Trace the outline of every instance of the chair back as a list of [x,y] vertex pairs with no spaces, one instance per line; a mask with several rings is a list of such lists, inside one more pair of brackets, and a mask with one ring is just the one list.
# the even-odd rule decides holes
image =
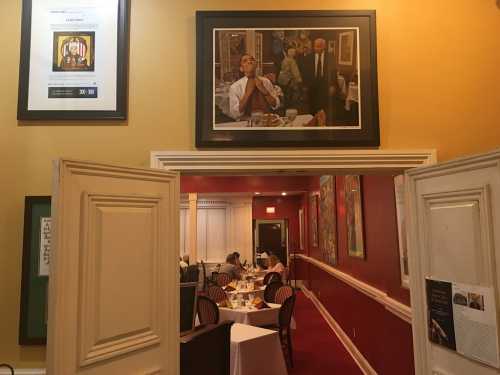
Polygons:
[[180,344],[180,375],[230,375],[230,336],[232,321],[227,321],[214,325],[208,325],[203,327],[189,335],[181,337]]
[[263,284],[266,285],[271,282],[277,280],[277,281],[281,281],[281,275],[277,272],[270,272],[265,275],[263,280]]
[[203,279],[202,289],[205,293],[206,292],[208,285],[208,281],[206,267],[206,266],[202,259],[201,261],[202,273],[202,281]]
[[219,310],[217,304],[211,299],[207,297],[203,296],[199,296],[197,302],[197,311],[200,324],[218,324],[219,320]]
[[275,303],[275,297],[276,293],[283,285],[284,284],[280,281],[274,281],[266,285],[264,292],[264,300],[267,302],[271,303]]
[[227,273],[218,273],[216,277],[216,283],[219,287],[223,287],[229,284],[232,280],[231,276]]
[[199,280],[199,268],[197,264],[193,264],[188,266],[185,272],[185,282],[198,282]]
[[217,303],[221,302],[227,299],[226,293],[225,292],[221,287],[217,286],[210,286],[207,291],[208,296],[213,302]]
[[289,297],[282,303],[280,308],[278,320],[280,332],[281,331],[289,328],[291,321],[291,320],[293,313],[296,296],[294,294]]
[[279,288],[276,292],[274,302],[278,304],[282,305],[286,299],[295,294],[293,289],[292,287],[288,285],[284,285]]

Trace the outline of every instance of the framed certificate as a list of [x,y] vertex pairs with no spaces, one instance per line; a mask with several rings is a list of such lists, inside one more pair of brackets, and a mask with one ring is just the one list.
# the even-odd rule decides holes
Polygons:
[[25,204],[23,250],[22,268],[21,299],[19,329],[19,345],[42,345],[46,344],[48,309],[47,301],[48,291],[48,284],[50,261],[51,231],[51,196],[25,196]]
[[129,0],[23,0],[20,76],[19,83],[18,120],[98,120],[104,119],[125,120],[127,113],[127,79],[129,32]]

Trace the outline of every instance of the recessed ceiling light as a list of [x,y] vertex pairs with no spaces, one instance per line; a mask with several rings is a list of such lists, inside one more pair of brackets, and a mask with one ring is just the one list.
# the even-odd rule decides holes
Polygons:
[[282,196],[286,196],[288,194],[286,192],[282,192],[281,194]]
[[258,192],[254,192],[255,195],[260,195],[262,193]]

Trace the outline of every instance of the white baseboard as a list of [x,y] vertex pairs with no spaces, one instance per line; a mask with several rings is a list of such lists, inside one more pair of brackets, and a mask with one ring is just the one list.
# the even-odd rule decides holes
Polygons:
[[[15,369],[15,375],[46,375],[46,373],[45,369],[40,368],[38,369]],[[11,371],[6,368],[0,368],[0,375],[11,375]]]
[[351,340],[338,323],[330,314],[324,306],[310,290],[302,284],[301,288],[304,293],[313,303],[335,334],[361,370],[366,375],[377,375],[377,373]]

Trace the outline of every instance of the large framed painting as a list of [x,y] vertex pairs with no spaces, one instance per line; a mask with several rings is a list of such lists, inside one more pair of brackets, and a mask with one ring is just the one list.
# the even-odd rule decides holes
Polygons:
[[410,280],[408,258],[407,233],[406,234],[405,199],[405,194],[404,175],[398,175],[394,177],[395,199],[396,207],[398,238],[400,261],[400,265],[402,286],[409,289],[409,284]]
[[319,247],[318,236],[318,198],[317,194],[309,195],[309,221],[310,245],[313,247]]
[[346,175],[344,181],[345,203],[347,227],[348,255],[354,257],[361,258],[365,258],[364,242],[363,219],[362,190],[361,179],[360,175]]
[[320,192],[319,215],[319,232],[320,248],[322,256],[324,262],[331,265],[337,265],[337,231],[336,218],[337,220],[336,202],[335,176],[327,175],[320,177]]
[[348,146],[363,147],[379,146],[379,134],[375,11],[198,11],[197,16],[196,147],[232,147],[236,146],[265,147],[293,146],[298,147]]
[[22,270],[19,340],[19,345],[42,345],[46,343],[48,308],[47,304],[51,233],[51,196],[26,196],[25,201],[23,248]]
[[95,120],[104,119],[125,120],[127,113],[127,83],[129,34],[129,0],[108,0],[104,1],[92,0],[23,0],[23,7],[18,102],[18,120]]

